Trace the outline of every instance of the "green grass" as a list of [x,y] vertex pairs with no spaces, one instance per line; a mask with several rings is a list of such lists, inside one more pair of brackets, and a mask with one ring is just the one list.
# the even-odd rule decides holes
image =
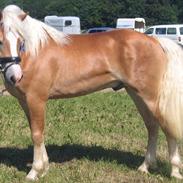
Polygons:
[[[164,135],[160,131],[158,145],[158,168],[151,170],[151,175],[145,175],[137,171],[138,166],[142,163],[146,149],[147,137],[145,126],[134,105],[130,98],[124,92],[120,93],[98,93],[78,98],[63,100],[53,100],[48,102],[46,118],[45,141],[50,161],[50,169],[47,175],[38,181],[42,183],[96,183],[147,182],[154,183],[163,182],[172,183],[179,182],[174,179],[169,178],[170,168],[168,161],[167,147]],[[0,97],[0,182],[5,183],[21,183],[25,182],[25,177],[30,169],[29,165],[32,161],[32,145],[29,127],[23,112],[19,107],[16,99],[10,96]],[[180,148],[181,156],[183,153],[182,144],[180,144]]]
[[3,76],[1,72],[0,79],[0,86],[2,86],[4,82],[3,81]]

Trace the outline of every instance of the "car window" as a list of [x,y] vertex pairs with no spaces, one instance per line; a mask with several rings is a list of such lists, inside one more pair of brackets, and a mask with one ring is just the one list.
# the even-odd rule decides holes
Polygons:
[[145,33],[146,34],[153,34],[153,32],[154,28],[150,28],[146,30]]
[[65,26],[71,26],[72,25],[72,21],[70,20],[66,20],[65,22]]
[[167,30],[167,34],[170,35],[176,35],[176,28],[168,28]]
[[93,30],[89,30],[88,33],[92,33],[101,32],[107,31],[103,29],[91,29]]
[[180,27],[180,35],[183,35],[183,27]]
[[95,29],[90,29],[89,28],[88,33],[90,33],[103,32],[111,30],[109,28],[99,29],[95,28],[97,29],[93,28]]
[[103,29],[99,29],[101,30],[97,30],[97,32],[105,32],[107,30]]
[[163,35],[166,34],[166,28],[156,28],[156,29],[155,33],[159,35]]
[[93,33],[97,32],[97,31],[93,29],[94,30],[89,30],[88,33]]

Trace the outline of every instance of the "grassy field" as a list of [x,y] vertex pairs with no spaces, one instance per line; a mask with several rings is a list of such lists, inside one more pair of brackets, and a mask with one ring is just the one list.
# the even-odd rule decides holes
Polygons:
[[[42,183],[129,183],[137,182],[154,183],[160,182],[173,183],[178,181],[169,177],[170,171],[170,166],[167,160],[167,147],[164,135],[160,131],[158,145],[158,164],[159,168],[152,169],[150,175],[145,175],[137,171],[138,166],[142,163],[146,147],[147,137],[145,126],[134,105],[125,92],[119,93],[97,93],[83,97],[73,99],[61,100],[53,100],[48,102],[46,118],[45,142],[50,160],[50,169],[47,175],[38,181]],[[5,183],[24,183],[26,174],[30,169],[30,164],[32,160],[32,144],[30,136],[30,131],[25,117],[16,100],[10,96],[4,96],[0,98],[0,182]],[[180,145],[181,156],[183,152],[182,144]]]

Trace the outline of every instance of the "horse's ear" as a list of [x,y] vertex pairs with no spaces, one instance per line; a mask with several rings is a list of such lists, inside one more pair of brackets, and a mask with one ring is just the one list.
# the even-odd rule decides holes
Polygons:
[[27,17],[28,13],[24,13],[20,15],[19,16],[20,20],[23,21],[25,21],[23,20]]

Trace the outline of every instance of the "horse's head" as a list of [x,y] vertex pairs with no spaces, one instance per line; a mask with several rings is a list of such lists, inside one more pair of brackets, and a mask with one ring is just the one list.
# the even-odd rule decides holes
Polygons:
[[22,22],[23,22],[27,15],[26,13],[17,6],[13,5],[10,5],[6,7],[0,13],[0,29],[1,33],[0,36],[3,36],[3,39],[1,40],[3,44],[3,49],[2,51],[4,56],[7,57],[17,57],[21,54],[19,54],[20,49],[20,45],[23,40],[22,36],[21,35]]
[[[16,27],[18,26],[18,22],[24,20],[26,16],[26,14],[18,7],[14,5],[10,5],[3,9],[4,10],[0,12],[0,57],[1,55],[0,61],[0,65],[4,74],[5,78],[5,80],[11,83],[14,83],[18,81],[22,78],[22,71],[19,64],[20,60],[20,54],[21,42],[22,42],[21,38],[21,34],[17,31]],[[16,22],[17,20],[17,26],[15,26]]]

